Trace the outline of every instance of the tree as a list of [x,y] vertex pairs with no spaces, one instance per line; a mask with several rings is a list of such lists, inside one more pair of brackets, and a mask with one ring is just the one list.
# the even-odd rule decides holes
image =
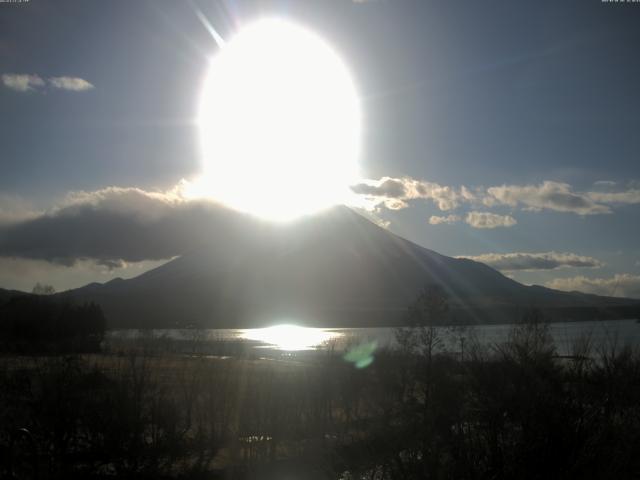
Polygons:
[[551,333],[549,324],[544,317],[543,312],[536,308],[532,308],[525,311],[520,322],[513,327],[509,334],[509,341],[507,345],[503,350],[504,355],[522,363],[527,363],[531,361],[541,361],[549,362],[555,353],[555,346]]
[[55,288],[51,285],[46,284],[42,284],[39,282],[32,288],[32,293],[38,295],[51,295],[55,294]]
[[399,330],[396,334],[397,340],[401,343],[411,344],[420,349],[422,354],[426,356],[429,361],[432,357],[434,350],[441,345],[442,341],[436,326],[443,324],[449,311],[448,296],[444,289],[440,285],[434,284],[432,285],[427,285],[420,293],[416,299],[408,308],[408,321],[409,329]]

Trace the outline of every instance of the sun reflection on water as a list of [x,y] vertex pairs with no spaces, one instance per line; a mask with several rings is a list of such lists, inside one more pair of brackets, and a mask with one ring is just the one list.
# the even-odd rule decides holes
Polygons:
[[311,350],[319,347],[331,340],[341,337],[343,333],[320,328],[303,327],[289,324],[282,324],[264,328],[243,330],[240,335],[243,339],[261,342],[267,344],[268,347],[280,350],[292,351]]

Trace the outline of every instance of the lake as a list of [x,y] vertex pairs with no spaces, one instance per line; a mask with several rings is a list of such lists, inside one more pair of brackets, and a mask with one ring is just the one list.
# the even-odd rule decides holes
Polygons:
[[[112,330],[107,333],[106,341],[113,343],[139,340],[146,337],[163,338],[186,343],[198,343],[202,345],[224,342],[245,342],[263,355],[272,355],[276,353],[296,354],[294,352],[305,352],[322,350],[330,347],[341,352],[353,345],[375,342],[377,348],[395,345],[395,329],[390,327],[380,328],[317,328],[283,324],[264,328],[246,329],[160,329],[148,331],[134,330]],[[635,319],[621,320],[569,322],[550,323],[550,331],[559,355],[570,355],[574,341],[589,335],[594,345],[640,345],[640,324]],[[473,338],[483,345],[499,344],[506,341],[514,325],[503,324],[501,325],[480,325],[454,331],[446,327],[437,327],[444,340],[445,347],[451,351],[459,351],[462,344]]]

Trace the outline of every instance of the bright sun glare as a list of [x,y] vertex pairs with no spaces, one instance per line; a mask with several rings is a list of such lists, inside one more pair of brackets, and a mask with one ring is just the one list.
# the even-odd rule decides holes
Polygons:
[[274,220],[286,220],[346,201],[349,194],[348,186],[358,179],[357,163],[360,139],[360,111],[356,90],[346,67],[330,47],[313,32],[278,18],[259,21],[244,28],[226,44],[212,61],[202,94],[199,118],[199,123],[203,152],[203,176],[197,183],[198,193],[213,197],[234,208]]
[[332,339],[340,337],[340,333],[318,328],[312,328],[285,324],[263,328],[243,330],[241,337],[245,339],[262,342],[276,349],[290,351],[313,349]]

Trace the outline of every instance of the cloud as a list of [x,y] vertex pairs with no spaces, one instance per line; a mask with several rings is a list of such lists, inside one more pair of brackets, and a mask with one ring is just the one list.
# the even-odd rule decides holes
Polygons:
[[2,75],[1,79],[4,86],[13,90],[21,92],[25,92],[45,86],[45,81],[37,75],[29,74],[6,73]]
[[220,238],[220,230],[233,228],[230,211],[210,201],[188,199],[182,196],[180,185],[174,189],[164,192],[149,192],[135,188],[110,187],[93,192],[76,192],[68,195],[62,205],[45,214],[0,226],[0,256],[44,260],[64,265],[74,265],[78,260],[90,259],[110,268],[121,266],[123,262],[137,262],[145,260],[159,260],[173,257],[209,241],[215,235]]
[[459,215],[455,215],[451,214],[446,216],[431,216],[429,219],[429,223],[433,225],[446,224],[452,224],[461,221],[461,217]]
[[408,207],[408,204],[403,199],[409,199],[409,194],[402,179],[395,179],[387,177],[383,177],[380,181],[367,181],[351,186],[352,191],[357,194],[365,197],[365,202],[361,207],[368,210],[375,210],[378,206],[383,205],[388,209],[393,210],[400,210]]
[[595,181],[593,184],[594,187],[604,189],[609,189],[613,188],[618,184],[614,181],[608,180],[603,180],[599,181]]
[[417,198],[431,199],[441,211],[447,211],[457,208],[463,196],[463,190],[466,194],[467,191],[464,186],[460,191],[456,191],[453,187],[447,186],[442,186],[436,183],[428,182],[417,182],[416,189],[419,195]]
[[72,267],[43,260],[38,260],[10,257],[0,257],[0,287],[30,291],[37,282],[53,285],[57,291],[61,291],[82,286],[95,281],[105,282],[117,277],[126,278],[131,278],[162,264],[165,260],[155,261],[145,261],[132,263],[122,262],[110,268],[91,260],[78,260]]
[[466,258],[486,264],[496,269],[503,271],[523,271],[546,270],[553,270],[563,268],[598,268],[603,266],[603,263],[594,258],[586,256],[582,256],[572,253],[560,253],[552,251],[541,253],[526,253],[522,252],[501,254],[495,253],[484,254],[475,256],[458,257],[461,258]]
[[483,203],[488,206],[501,205],[507,205],[512,207],[521,206],[528,210],[536,211],[545,210],[574,213],[580,215],[590,215],[612,213],[608,206],[597,203],[587,194],[573,192],[569,184],[552,181],[545,181],[540,185],[505,185],[487,188],[487,196],[483,199]]
[[640,204],[640,189],[628,189],[628,190],[616,192],[589,192],[588,194],[589,198],[596,202],[611,204]]
[[51,77],[46,80],[39,76],[34,74],[28,74],[6,73],[1,76],[2,83],[6,87],[19,92],[24,92],[44,89],[48,83],[51,88],[76,92],[89,90],[95,88],[92,84],[86,80],[78,77],[67,76]]
[[[510,227],[519,223],[510,215],[500,215],[488,212],[477,212],[474,211],[467,213],[464,217],[465,224],[466,223],[474,228],[487,228]],[[432,225],[451,225],[463,220],[463,216],[451,214],[446,216],[432,215],[429,219],[429,223]]]
[[71,91],[85,91],[94,88],[94,85],[87,81],[81,78],[77,77],[62,76],[60,77],[53,77],[48,79],[49,83],[53,88]]
[[15,195],[3,194],[0,193],[0,227],[5,224],[9,224],[35,217],[43,213],[36,210],[34,206],[29,202],[21,197]]
[[384,177],[377,182],[368,183],[364,182],[351,187],[354,192],[359,194],[377,197],[394,198],[403,198],[408,196],[408,192],[405,186],[405,179],[396,179],[388,177]]
[[399,210],[409,206],[408,201],[419,199],[431,200],[442,211],[448,211],[456,208],[464,201],[471,201],[475,196],[469,189],[464,186],[458,189],[449,186],[445,186],[432,182],[421,181],[406,177],[400,178],[384,177],[379,180],[366,180],[351,187],[353,192],[367,198],[370,209],[382,205],[391,210]]
[[501,227],[510,227],[516,225],[517,221],[511,215],[500,215],[488,212],[472,211],[466,214],[465,221],[466,223],[475,228],[484,229],[491,229]]
[[636,298],[640,298],[640,276],[628,274],[617,274],[612,277],[604,278],[590,278],[583,276],[578,276],[567,278],[558,278],[546,283],[546,287],[567,291],[577,291],[594,294],[608,296]]
[[576,214],[581,216],[613,213],[612,206],[621,205],[640,204],[640,184],[629,182],[626,190],[616,191],[617,183],[609,180],[594,182],[593,191],[583,192],[575,191],[570,184],[548,180],[536,185],[509,185],[493,186],[488,188],[478,187],[472,188],[465,186],[456,187],[405,177],[399,178],[383,177],[378,180],[365,180],[351,187],[354,193],[364,198],[363,208],[374,210],[382,206],[391,210],[399,210],[409,207],[410,202],[417,199],[430,200],[442,211],[452,211],[466,204],[472,208],[506,206],[531,211],[541,211],[546,210]]

